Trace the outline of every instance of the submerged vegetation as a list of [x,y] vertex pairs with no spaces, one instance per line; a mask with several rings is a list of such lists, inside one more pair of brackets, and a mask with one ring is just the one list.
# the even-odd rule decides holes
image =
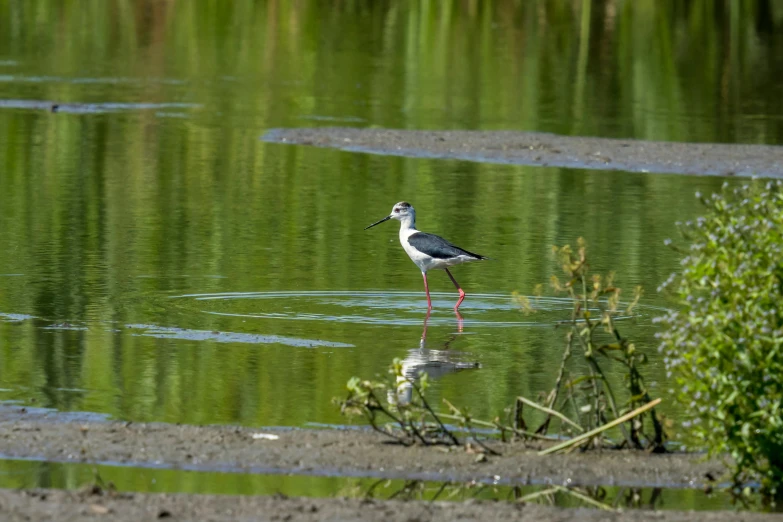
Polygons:
[[675,396],[685,407],[691,421],[687,423],[688,431],[714,455],[731,455],[735,484],[758,479],[769,493],[774,493],[783,479],[783,358],[783,320],[780,313],[783,308],[783,186],[779,181],[736,188],[707,198],[698,196],[707,209],[706,216],[682,225],[681,230],[690,247],[683,250],[682,271],[664,283],[661,288],[673,296],[679,306],[660,320],[664,327],[659,334],[667,368],[674,376],[679,387]]

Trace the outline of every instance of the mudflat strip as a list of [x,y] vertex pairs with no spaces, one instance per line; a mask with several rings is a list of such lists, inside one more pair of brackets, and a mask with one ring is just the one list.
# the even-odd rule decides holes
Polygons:
[[[158,423],[142,424],[100,420],[90,416],[58,415],[48,411],[2,406],[0,410],[0,453],[7,458],[32,458],[63,462],[87,462],[190,470],[253,473],[282,473],[411,479],[508,484],[612,485],[638,487],[701,487],[707,474],[721,477],[722,465],[715,461],[704,461],[701,455],[679,454],[656,455],[627,451],[592,451],[567,455],[537,456],[535,445],[491,443],[502,456],[489,456],[483,461],[461,448],[405,447],[388,443],[382,435],[363,430],[263,430],[232,426],[195,426]],[[276,441],[258,436],[259,431],[276,435]]]
[[759,522],[780,520],[773,515],[725,512],[668,512],[639,510],[616,513],[584,509],[565,509],[534,504],[516,504],[501,502],[439,502],[347,499],[291,498],[280,496],[265,497],[204,495],[123,493],[106,496],[77,492],[50,490],[0,490],[0,512],[4,521],[53,521],[100,520],[128,521],[164,519],[226,521],[249,520],[321,521],[328,520],[352,522],[374,520],[394,522],[425,521],[464,521],[511,520],[529,522],[556,522],[574,520],[590,522],[604,521],[627,522],[661,521],[674,522],[695,522],[705,520],[720,522]]
[[[549,483],[578,485],[601,484],[609,485],[699,487],[707,472],[719,477],[722,467],[716,462],[703,462],[700,456],[684,454],[651,455],[640,452],[598,451],[543,457],[536,455],[535,448],[518,444],[492,443],[504,455],[477,462],[476,455],[457,449],[415,446],[408,448],[386,443],[381,435],[363,430],[263,430],[231,426],[192,426],[157,423],[142,424],[111,421],[94,414],[63,414],[52,411],[0,405],[0,448],[2,456],[68,462],[85,462],[178,469],[256,473],[281,473],[468,481],[487,481],[505,484]],[[0,490],[0,517],[4,520],[51,520],[66,521],[98,518],[123,521],[174,517],[180,520],[280,520],[303,521],[328,520],[356,521],[363,520],[449,520],[482,521],[489,520],[554,521],[571,520],[633,522],[658,520],[691,522],[709,520],[732,522],[773,520],[773,515],[727,512],[628,511],[623,514],[584,509],[573,510],[534,504],[481,501],[439,502],[327,498],[290,498],[283,496],[226,496],[191,494],[168,494],[45,490]]]
[[766,145],[664,142],[555,135],[547,133],[506,131],[437,131],[336,127],[314,128],[282,128],[269,130],[262,138],[266,142],[326,147],[349,151],[412,157],[451,159],[494,163],[659,173],[730,176],[783,177],[783,147]]

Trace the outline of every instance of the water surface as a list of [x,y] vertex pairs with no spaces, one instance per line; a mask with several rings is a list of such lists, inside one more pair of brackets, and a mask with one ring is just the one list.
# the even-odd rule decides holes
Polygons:
[[[778,79],[783,71],[783,12],[772,2],[655,1],[342,3],[332,7],[314,2],[150,3],[119,0],[82,5],[32,0],[0,3],[0,325],[0,399],[59,409],[100,413],[126,420],[297,426],[346,423],[331,402],[351,376],[381,375],[395,356],[414,366],[433,358],[446,368],[474,365],[469,371],[442,371],[432,391],[486,419],[499,415],[518,393],[534,397],[553,382],[565,334],[554,326],[568,308],[548,291],[537,315],[522,316],[509,296],[514,290],[528,295],[558,269],[548,255],[551,246],[587,238],[594,270],[615,272],[626,297],[637,284],[647,289],[636,318],[621,321],[623,332],[652,354],[646,373],[654,395],[667,395],[666,374],[654,351],[652,317],[668,302],[654,290],[678,265],[677,255],[662,243],[676,234],[674,223],[699,214],[693,193],[717,190],[723,179],[496,165],[379,156],[263,143],[258,137],[273,127],[340,125],[428,129],[516,129],[623,138],[777,144],[783,136]],[[416,205],[420,227],[495,260],[453,269],[468,294],[460,322],[450,308],[457,296],[444,273],[430,275],[435,307],[423,342],[425,306],[420,274],[401,249],[393,223],[363,231],[401,199]]]
[[[293,496],[374,498],[379,499],[460,501],[469,499],[513,501],[545,490],[546,486],[512,486],[483,483],[466,484],[430,481],[306,475],[254,474],[217,472],[199,472],[160,468],[136,468],[124,466],[42,462],[31,460],[0,459],[0,488],[45,488],[78,489],[93,483],[125,492],[218,494],[249,495],[281,495]],[[698,490],[671,488],[633,488],[605,487],[580,489],[581,494],[599,499],[604,504],[617,508],[700,510],[733,509],[729,495],[722,493],[708,495]],[[577,498],[562,492],[555,492],[549,496],[535,501],[563,507],[590,507]]]

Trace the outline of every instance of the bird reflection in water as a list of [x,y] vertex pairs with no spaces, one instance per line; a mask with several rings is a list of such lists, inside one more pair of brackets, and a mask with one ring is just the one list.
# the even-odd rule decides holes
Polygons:
[[423,329],[418,348],[409,350],[408,355],[401,361],[402,371],[402,376],[397,378],[397,385],[396,394],[390,390],[388,396],[389,402],[404,405],[409,403],[412,399],[413,387],[410,381],[417,381],[422,373],[426,373],[430,379],[438,379],[445,375],[461,371],[481,368],[480,362],[467,362],[452,360],[456,353],[450,350],[451,343],[456,340],[463,330],[463,316],[456,310],[458,332],[451,335],[446,341],[438,343],[434,342],[427,343],[427,329],[431,311],[428,311],[424,320]]

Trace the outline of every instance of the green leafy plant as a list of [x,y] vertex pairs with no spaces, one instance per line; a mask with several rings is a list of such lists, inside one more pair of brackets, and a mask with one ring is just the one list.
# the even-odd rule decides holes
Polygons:
[[760,480],[766,492],[776,493],[783,478],[783,290],[783,184],[777,182],[757,183],[730,190],[724,185],[723,193],[706,198],[696,194],[706,208],[706,215],[681,225],[681,232],[690,245],[688,250],[677,249],[683,254],[681,273],[672,275],[660,288],[675,298],[678,308],[659,319],[665,328],[659,335],[665,364],[677,383],[676,395],[692,419],[685,426],[714,455],[731,454],[735,484],[748,480]]

